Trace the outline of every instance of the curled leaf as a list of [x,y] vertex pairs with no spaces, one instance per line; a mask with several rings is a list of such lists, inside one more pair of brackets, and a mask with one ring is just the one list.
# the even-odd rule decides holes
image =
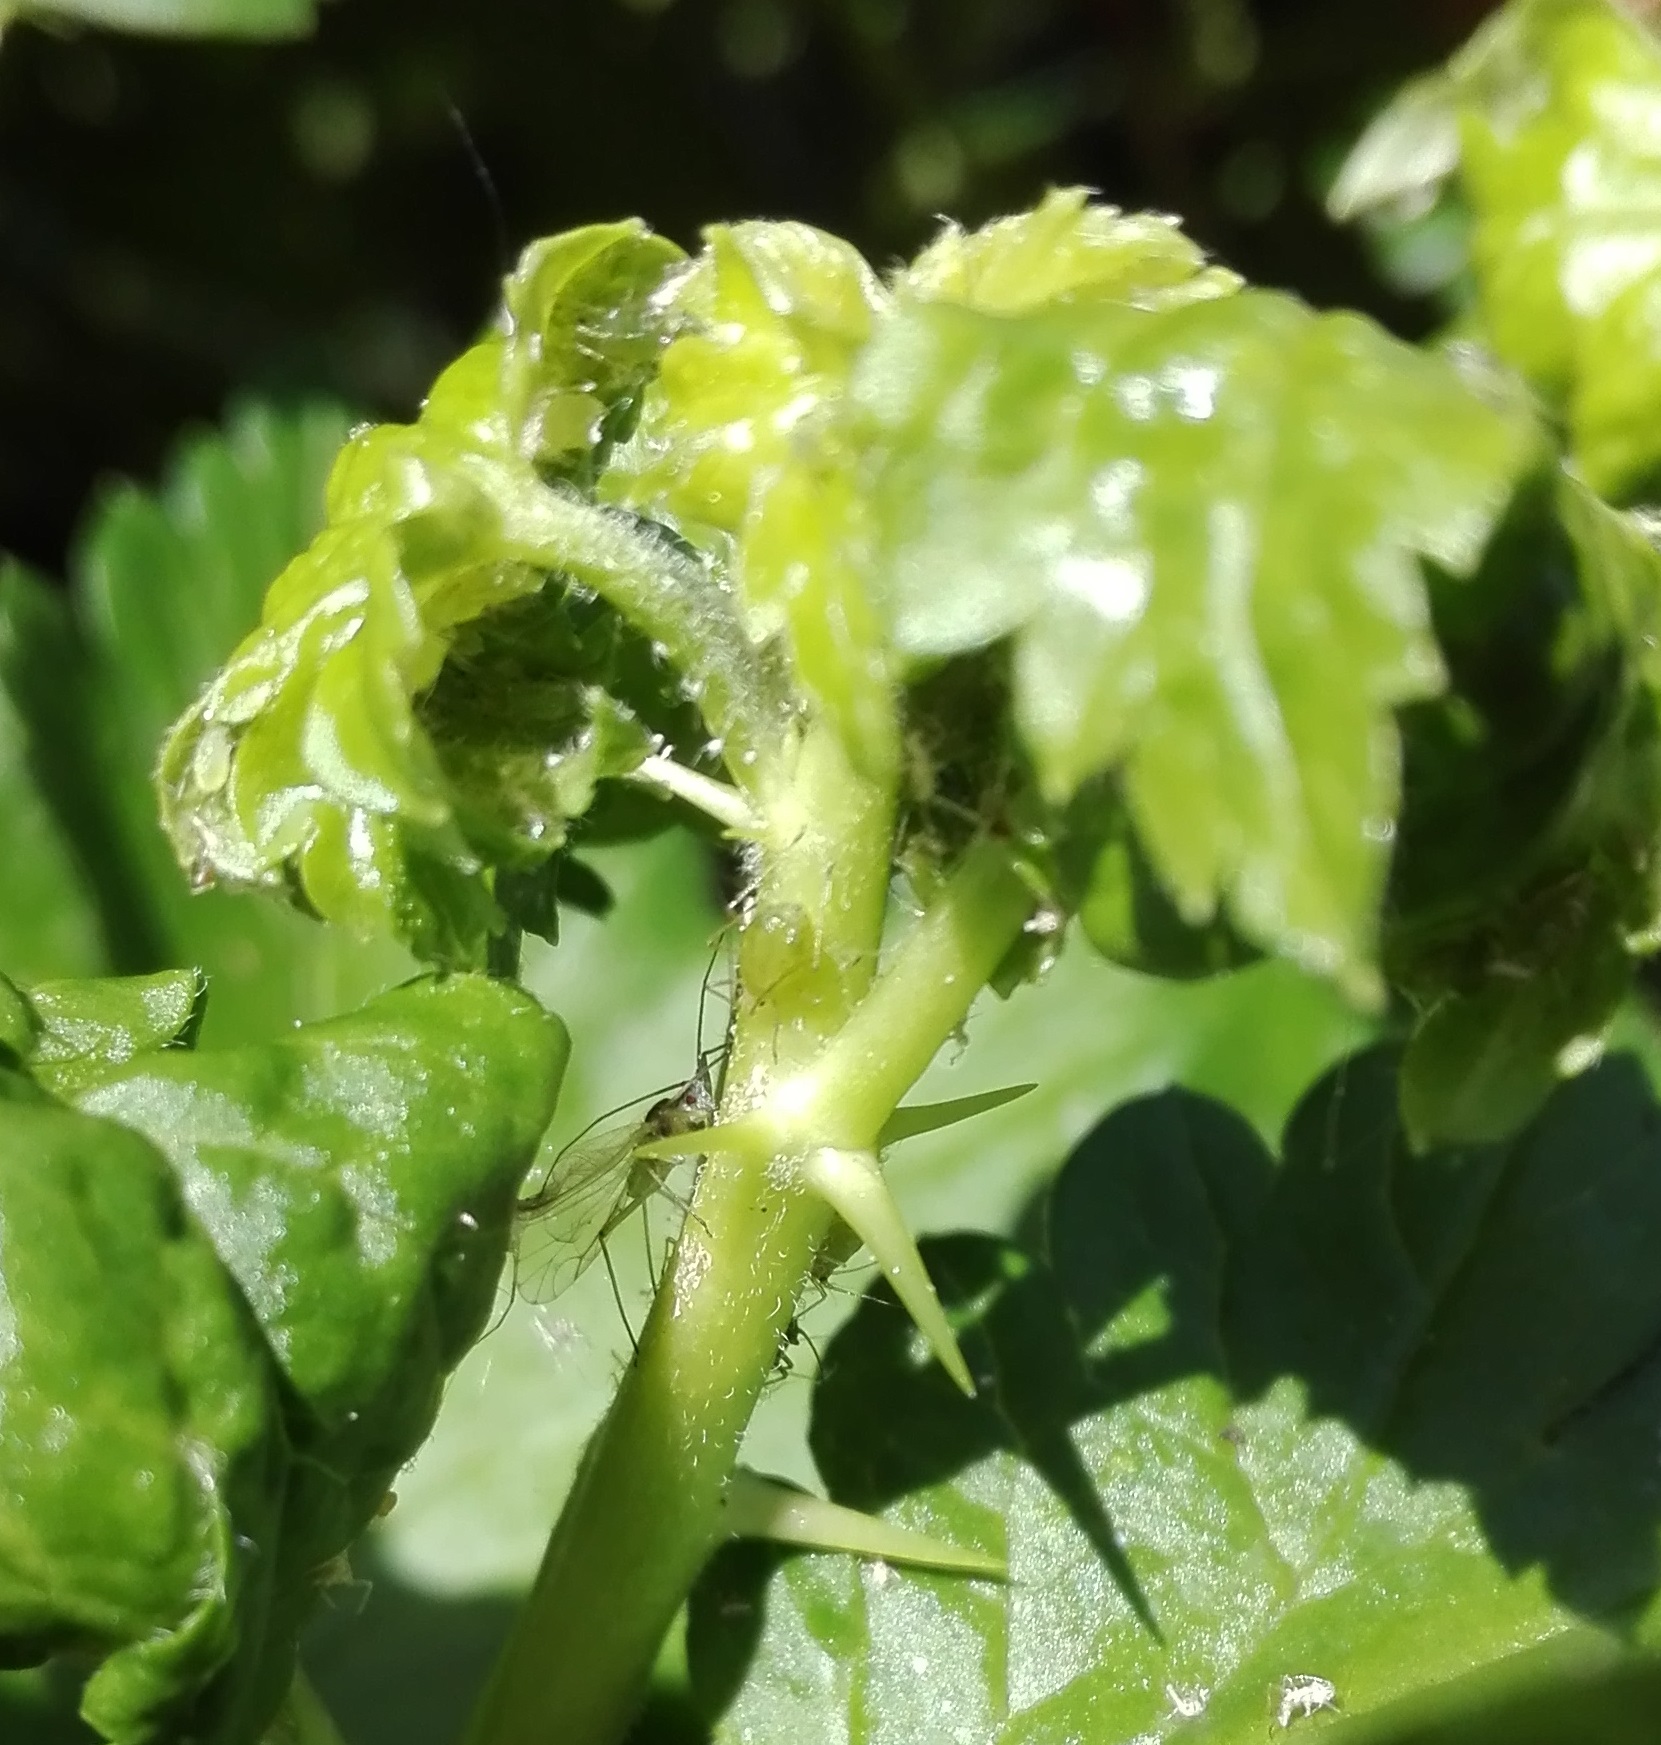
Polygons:
[[[675,252],[636,225],[599,227],[533,247],[507,285],[503,326],[441,377],[417,425],[363,430],[344,448],[328,483],[328,525],[269,589],[261,622],[168,737],[158,776],[165,822],[179,857],[199,881],[269,888],[361,933],[390,933],[438,963],[480,965],[507,923],[492,891],[496,868],[532,869],[557,851],[603,777],[626,773],[694,700],[743,777],[783,740],[785,711],[751,648],[720,579],[653,531],[576,495],[632,413],[633,400],[655,360],[663,318],[654,294]],[[672,692],[657,657],[672,663],[680,689]]]

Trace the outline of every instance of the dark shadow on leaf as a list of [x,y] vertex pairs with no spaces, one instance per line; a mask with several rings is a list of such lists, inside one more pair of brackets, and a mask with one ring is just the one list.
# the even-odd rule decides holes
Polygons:
[[1161,1340],[1096,1362],[1093,1408],[1199,1369],[1220,1376],[1240,1399],[1257,1398],[1281,1375],[1303,1381],[1312,1417],[1335,1417],[1418,1480],[1453,1480],[1470,1493],[1493,1551],[1511,1572],[1542,1565],[1559,1600],[1590,1618],[1609,1621],[1650,1596],[1661,1579],[1653,1528],[1661,1515],[1661,1266],[1661,1110],[1637,1066],[1617,1059],[1562,1088],[1532,1126],[1507,1144],[1414,1156],[1396,1123],[1395,1054],[1380,1048],[1347,1062],[1320,1083],[1292,1116],[1277,1169],[1244,1123],[1198,1098],[1174,1091],[1111,1115],[1073,1155],[1051,1199],[1050,1249],[1086,1349],[1141,1291],[1161,1288],[1171,1325]]
[[[516,1598],[505,1596],[453,1598],[426,1594],[399,1581],[368,1550],[353,1554],[353,1572],[369,1589],[361,1605],[322,1606],[310,1626],[301,1653],[307,1670],[349,1745],[453,1745],[466,1736],[468,1720],[520,1606]],[[685,1688],[653,1686],[630,1737],[630,1745],[707,1745],[709,1735]],[[38,1745],[60,1745],[53,1734]],[[11,1735],[0,1729],[0,1740],[11,1745]]]
[[[1529,1128],[1505,1144],[1414,1155],[1399,1130],[1395,1051],[1379,1047],[1341,1064],[1309,1093],[1290,1120],[1278,1163],[1244,1121],[1209,1100],[1172,1090],[1112,1113],[1076,1148],[1051,1192],[1044,1258],[986,1236],[953,1236],[925,1244],[925,1256],[981,1392],[963,1400],[883,1292],[874,1292],[833,1342],[815,1399],[813,1449],[831,1495],[874,1510],[957,1475],[999,1451],[1017,1454],[1044,1478],[1146,1624],[1152,1618],[1100,1493],[1099,1452],[1083,1460],[1078,1437],[1099,1415],[1190,1378],[1215,1378],[1210,1418],[1187,1418],[1156,1459],[1191,1445],[1197,1472],[1212,1457],[1248,1472],[1255,1404],[1286,1377],[1300,1384],[1309,1427],[1286,1426],[1293,1452],[1332,1419],[1414,1481],[1457,1484],[1506,1572],[1541,1569],[1557,1602],[1618,1638],[1661,1586],[1661,1263],[1661,1110],[1637,1065],[1617,1058],[1561,1088]],[[723,1691],[735,1689],[760,1626],[772,1562],[729,1563],[721,1602],[750,1626],[723,1639]],[[694,1611],[694,1641],[711,1651],[721,1623]],[[1595,1737],[1547,1729],[1518,1737]],[[1424,1737],[1464,1739],[1457,1727]]]
[[506,1597],[448,1598],[423,1593],[400,1582],[368,1552],[353,1554],[354,1574],[369,1585],[360,1610],[345,1604],[321,1607],[303,1642],[301,1659],[350,1745],[450,1745],[464,1735],[466,1722],[516,1612],[517,1602]]
[[[730,1541],[709,1560],[693,1593],[688,1618],[687,1650],[697,1708],[707,1716],[723,1714],[741,1685],[761,1637],[769,1588],[774,1574],[793,1553],[783,1547],[759,1541]],[[637,1745],[648,1745],[643,1736]]]

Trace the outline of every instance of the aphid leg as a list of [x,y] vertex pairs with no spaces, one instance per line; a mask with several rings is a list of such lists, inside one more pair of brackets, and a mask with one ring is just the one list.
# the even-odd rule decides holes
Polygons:
[[601,1254],[617,1309],[625,1327],[635,1358],[639,1353],[638,1341],[633,1331],[607,1244],[603,1236],[599,1240]]
[[650,1200],[641,1202],[641,1224],[646,1265],[653,1295],[655,1296],[660,1286],[660,1277],[654,1252],[650,1224]]

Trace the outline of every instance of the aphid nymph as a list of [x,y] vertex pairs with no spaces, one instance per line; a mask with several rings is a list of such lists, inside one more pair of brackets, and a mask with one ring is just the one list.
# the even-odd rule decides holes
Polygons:
[[1318,1675],[1306,1674],[1287,1674],[1281,1679],[1276,1720],[1281,1729],[1288,1729],[1294,1720],[1309,1717],[1322,1710],[1336,1710],[1336,1687],[1331,1681]]

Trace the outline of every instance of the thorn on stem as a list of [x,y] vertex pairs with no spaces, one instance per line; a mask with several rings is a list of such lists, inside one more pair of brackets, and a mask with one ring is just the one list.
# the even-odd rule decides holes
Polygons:
[[803,1166],[803,1181],[826,1201],[869,1248],[938,1360],[965,1395],[974,1397],[974,1383],[920,1255],[872,1152],[822,1147],[808,1154]]

